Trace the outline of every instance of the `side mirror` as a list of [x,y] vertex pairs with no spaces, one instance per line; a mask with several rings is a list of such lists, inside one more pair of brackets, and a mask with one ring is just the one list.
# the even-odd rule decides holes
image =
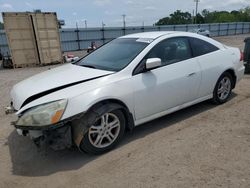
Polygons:
[[162,65],[161,60],[160,58],[150,58],[146,60],[146,70],[151,70],[155,68],[160,67]]

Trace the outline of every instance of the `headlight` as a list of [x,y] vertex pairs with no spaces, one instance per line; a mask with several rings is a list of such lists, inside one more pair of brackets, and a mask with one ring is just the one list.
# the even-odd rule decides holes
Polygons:
[[16,125],[23,126],[44,126],[57,123],[58,122],[59,122],[63,114],[67,104],[67,100],[60,100],[58,101],[57,101],[34,107],[24,113],[18,120],[16,124]]

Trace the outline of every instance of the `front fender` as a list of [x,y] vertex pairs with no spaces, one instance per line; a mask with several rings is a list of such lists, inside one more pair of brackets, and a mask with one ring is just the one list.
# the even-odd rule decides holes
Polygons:
[[101,88],[98,88],[89,92],[81,94],[77,96],[68,99],[68,102],[67,107],[63,115],[62,119],[65,119],[77,114],[88,111],[92,106],[102,101],[111,99],[118,100],[125,104],[128,109],[130,113],[132,113],[134,118],[134,110],[133,93],[132,86],[127,84],[126,80],[118,83],[112,84],[109,85]]

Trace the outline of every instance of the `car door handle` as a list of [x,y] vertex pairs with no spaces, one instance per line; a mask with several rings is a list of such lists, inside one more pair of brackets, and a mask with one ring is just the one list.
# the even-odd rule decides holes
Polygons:
[[194,76],[196,73],[194,72],[189,74],[188,73],[188,77]]

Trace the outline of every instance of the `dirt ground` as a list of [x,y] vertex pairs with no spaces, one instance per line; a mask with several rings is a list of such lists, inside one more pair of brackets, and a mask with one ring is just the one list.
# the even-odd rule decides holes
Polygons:
[[[234,188],[239,187],[250,188],[250,75],[246,75],[236,88],[230,101],[223,105],[217,106],[204,102],[137,127],[133,132],[127,133],[121,144],[115,150],[100,156],[93,156],[81,153],[75,149],[56,152],[49,149],[45,151],[39,151],[28,138],[18,136],[14,129],[9,123],[15,119],[14,115],[6,116],[3,109],[9,102],[9,93],[12,86],[21,80],[42,71],[49,69],[51,67],[42,67],[38,68],[32,68],[9,70],[0,70],[0,188],[11,187],[100,187],[181,187],[225,187]],[[220,37],[216,39],[229,45],[243,48],[243,40],[245,36]]]

